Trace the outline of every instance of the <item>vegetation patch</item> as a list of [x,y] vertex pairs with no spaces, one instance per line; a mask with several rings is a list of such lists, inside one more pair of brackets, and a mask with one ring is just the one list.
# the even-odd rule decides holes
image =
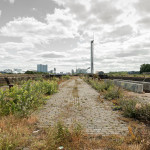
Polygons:
[[65,80],[69,80],[70,78],[70,76],[69,75],[66,75],[62,76],[62,79]]
[[26,82],[21,86],[16,85],[9,90],[9,89],[4,90],[0,90],[0,113],[1,115],[18,114],[22,116],[24,116],[28,115],[31,111],[32,110],[36,109],[36,108],[45,103],[46,97],[47,96],[57,92],[58,87],[58,83],[55,81],[48,81],[44,80],[40,81],[34,81],[30,80]]
[[78,84],[77,80],[75,80],[75,84],[72,91],[72,94],[74,98],[79,98],[78,91]]
[[116,110],[122,110],[122,114],[126,117],[137,119],[145,122],[150,123],[150,104],[143,104],[138,102],[137,100],[133,99],[127,99],[124,97],[122,89],[119,88],[114,85],[113,84],[111,81],[106,82],[93,80],[91,79],[86,78],[84,79],[87,83],[91,84],[92,87],[99,91],[101,95],[103,95],[106,100],[111,100],[113,102],[114,106],[111,108],[115,111]]
[[11,116],[3,117],[0,120],[0,150],[13,150],[17,148],[19,149],[23,149],[24,147],[28,147],[31,143],[32,139],[33,141],[32,133],[34,129],[35,123],[36,125],[37,119],[35,117],[31,116],[28,118],[20,119],[22,118],[16,118],[15,116],[9,115]]
[[145,122],[150,123],[150,104],[142,104],[137,101],[130,99],[126,100],[124,99],[120,99],[119,101],[119,105],[120,105],[123,111],[123,115],[126,117],[134,118]]

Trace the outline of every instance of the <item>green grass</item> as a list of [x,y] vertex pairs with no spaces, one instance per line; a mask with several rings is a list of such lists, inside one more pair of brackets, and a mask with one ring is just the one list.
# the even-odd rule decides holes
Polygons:
[[110,87],[114,87],[114,85],[111,81],[106,83],[102,81],[93,80],[91,79],[85,78],[84,81],[91,85],[93,88],[100,92],[102,92],[107,91]]
[[69,80],[70,78],[70,76],[69,75],[66,75],[62,76],[62,79],[65,80]]

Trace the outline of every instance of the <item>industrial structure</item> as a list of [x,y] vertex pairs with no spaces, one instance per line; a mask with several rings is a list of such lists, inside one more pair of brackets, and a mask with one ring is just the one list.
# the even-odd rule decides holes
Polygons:
[[37,67],[37,72],[41,72],[46,73],[48,72],[48,65],[46,65],[38,64]]
[[56,74],[56,68],[54,68],[54,74]]
[[94,40],[92,40],[91,43],[91,74],[94,74]]

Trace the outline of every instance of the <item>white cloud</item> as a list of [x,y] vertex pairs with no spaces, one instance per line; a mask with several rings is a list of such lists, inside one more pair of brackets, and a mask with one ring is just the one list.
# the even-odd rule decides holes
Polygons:
[[[62,67],[63,65],[68,71],[77,66],[80,67],[88,68],[90,64],[90,41],[93,37],[93,31],[95,34],[95,44],[94,48],[95,60],[95,70],[113,71],[126,70],[138,70],[141,64],[148,61],[148,57],[150,57],[150,47],[149,43],[150,37],[149,24],[150,26],[149,4],[149,0],[126,0],[127,1],[119,0],[78,0],[74,1],[68,0],[54,0],[60,5],[62,5],[62,9],[55,9],[54,12],[45,16],[45,22],[42,22],[32,17],[15,18],[13,21],[8,22],[5,26],[0,29],[0,36],[17,37],[22,38],[21,43],[8,42],[0,44],[0,49],[4,49],[5,56],[10,54],[10,56],[19,56],[18,59],[22,58],[25,63],[33,62],[31,66],[36,65],[36,63],[50,63],[50,65],[56,66],[59,71],[64,71]],[[75,39],[72,43],[67,39]],[[68,41],[68,45],[62,43]],[[73,44],[73,46],[67,46]]]
[[41,54],[37,55],[44,58],[48,58],[52,59],[55,58],[53,59],[60,58],[64,58],[68,55],[67,54],[63,52],[58,52],[52,51],[50,52],[39,53]]
[[0,12],[0,16],[1,18],[2,13],[1,9]]
[[143,13],[146,14],[150,12],[150,4],[149,0],[138,0],[137,4],[136,2],[135,4],[137,11],[138,9],[139,14],[141,14],[142,16]]
[[18,18],[13,20],[6,24],[6,26],[2,27],[0,30],[0,34],[4,36],[15,37],[21,37],[24,43],[28,42],[37,43],[46,43],[50,41],[48,40],[53,40],[69,38],[74,38],[78,36],[79,36],[78,31],[78,25],[77,21],[73,20],[73,16],[69,14],[68,15],[68,10],[63,10],[55,9],[55,10],[54,14],[47,14],[46,19],[46,23],[41,23],[43,22],[38,21],[34,18]]
[[14,0],[9,0],[11,4],[12,2],[12,4],[16,1]]

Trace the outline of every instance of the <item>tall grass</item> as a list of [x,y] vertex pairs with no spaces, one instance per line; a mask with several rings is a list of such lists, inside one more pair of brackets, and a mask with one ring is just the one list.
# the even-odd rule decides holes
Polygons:
[[62,79],[65,80],[69,80],[70,78],[70,76],[69,75],[66,75],[62,76]]
[[118,98],[117,99],[122,97],[122,90],[114,85],[112,81],[109,80],[105,82],[104,81],[100,81],[89,79],[85,79],[86,82],[90,84],[93,88],[100,92],[104,95],[105,99],[110,100],[114,99]]
[[47,80],[39,81],[32,81],[30,80],[26,82],[21,86],[15,85],[14,87],[9,90],[0,90],[0,115],[6,115],[13,114],[26,115],[31,111],[29,110],[34,109],[41,105],[45,103],[45,95],[50,95],[56,92],[57,92],[58,86],[57,82],[55,81],[45,81]]
[[106,82],[106,83],[103,81],[99,81],[91,79],[86,78],[86,79],[83,80],[90,84],[93,88],[100,92],[102,92],[107,91],[110,87],[114,87],[114,84],[110,81]]
[[144,121],[145,123],[145,121],[149,123],[150,123],[150,104],[143,104],[138,102],[138,101],[130,99],[121,99],[119,100],[118,101],[118,105],[122,107],[121,108],[123,111],[123,115],[126,117],[133,118]]
[[33,138],[32,135],[31,137],[34,127],[34,126],[37,121],[38,120],[34,117],[32,117],[21,119],[23,118],[17,118],[11,115],[10,116],[6,116],[0,119],[0,150],[14,150],[18,148],[19,149],[23,149],[24,147],[28,147],[30,143]]
[[76,123],[70,128],[66,127],[63,123],[59,122],[55,125],[57,126],[51,127],[49,128],[47,134],[46,145],[46,150],[54,150],[60,148],[58,147],[63,147],[64,149],[71,150],[78,150],[83,149],[85,144],[84,141],[85,141],[84,138],[83,130],[80,124]]

